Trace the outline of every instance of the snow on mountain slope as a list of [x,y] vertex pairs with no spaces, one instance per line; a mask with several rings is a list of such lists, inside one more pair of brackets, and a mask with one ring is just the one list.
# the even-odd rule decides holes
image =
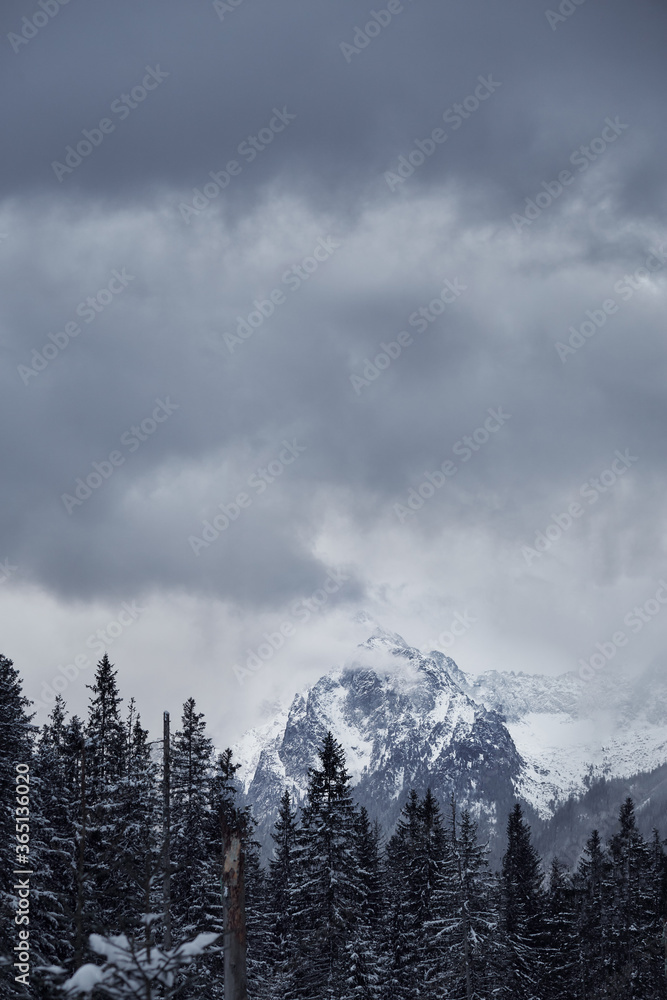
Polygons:
[[478,677],[467,676],[450,658],[435,650],[427,655],[410,646],[398,635],[378,628],[344,667],[332,671],[295,697],[292,704],[267,725],[248,732],[234,749],[246,795],[260,821],[273,817],[281,793],[286,786],[298,802],[305,796],[309,769],[316,761],[317,750],[328,729],[342,743],[358,796],[374,814],[390,822],[393,807],[410,787],[424,788],[430,785],[444,798],[453,792],[459,801],[492,822],[497,809],[519,794],[546,819],[570,793],[583,791],[588,776],[624,777],[659,766],[667,760],[667,688],[658,671],[647,698],[645,677],[639,685],[609,671],[587,684],[571,672],[555,677],[492,670]]
[[296,695],[291,705],[275,722],[247,733],[234,749],[247,797],[260,820],[273,811],[285,786],[299,802],[305,797],[309,769],[316,761],[317,751],[328,729],[342,744],[358,795],[378,816],[410,786],[425,787],[429,784],[453,791],[477,810],[482,802],[489,813],[496,811],[489,788],[493,784],[510,796],[524,765],[500,716],[472,699],[455,679],[460,672],[453,661],[439,653],[428,656],[408,646],[401,637],[378,629],[345,666],[332,671],[308,689]]

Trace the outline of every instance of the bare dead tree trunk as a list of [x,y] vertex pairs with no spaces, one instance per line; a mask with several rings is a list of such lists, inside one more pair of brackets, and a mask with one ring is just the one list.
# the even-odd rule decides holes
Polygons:
[[222,814],[221,819],[223,854],[224,959],[224,978],[225,1000],[247,1000],[247,973],[246,958],[247,942],[246,935],[243,824],[240,818],[235,818],[233,825],[229,824],[226,817]]

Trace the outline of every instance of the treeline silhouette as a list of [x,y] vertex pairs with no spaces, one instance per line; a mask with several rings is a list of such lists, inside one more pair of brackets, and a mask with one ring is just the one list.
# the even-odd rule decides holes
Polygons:
[[[605,844],[594,830],[572,871],[555,858],[546,874],[519,803],[507,818],[505,850],[500,871],[493,871],[473,817],[452,801],[444,808],[432,791],[410,792],[394,832],[386,836],[355,802],[343,750],[331,732],[323,739],[303,803],[298,808],[285,789],[273,833],[273,856],[263,867],[249,810],[240,805],[231,750],[216,755],[193,699],[188,699],[171,742],[170,827],[171,920],[174,944],[203,932],[223,933],[220,819],[244,825],[248,940],[249,996],[255,1000],[568,1000],[663,1000],[666,995],[664,922],[667,909],[667,861],[658,830],[648,842],[638,830],[631,798],[621,804],[617,828]],[[97,961],[88,946],[89,934],[121,934],[162,944],[161,922],[145,924],[144,914],[163,913],[164,839],[162,769],[132,700],[123,716],[114,667],[105,655],[97,666],[86,720],[69,715],[60,696],[41,731],[31,725],[30,708],[13,662],[0,656],[0,853],[2,857],[0,923],[5,964],[0,966],[2,997],[62,997],[59,983],[85,962]],[[16,981],[11,954],[16,942],[15,834],[14,803],[17,762],[30,767],[31,977],[29,989]],[[223,1000],[223,956],[217,951],[178,975],[176,996],[182,1000]]]

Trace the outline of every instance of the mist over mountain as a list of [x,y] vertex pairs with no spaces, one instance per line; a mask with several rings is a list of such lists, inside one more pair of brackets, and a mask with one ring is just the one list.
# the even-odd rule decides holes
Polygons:
[[[587,682],[571,671],[557,677],[493,669],[474,677],[464,672],[453,659],[436,650],[425,652],[409,645],[401,636],[378,627],[347,661],[298,694],[267,725],[249,731],[234,748],[245,795],[259,823],[258,833],[265,846],[281,794],[286,787],[299,804],[305,798],[309,770],[328,730],[343,744],[357,799],[389,833],[410,790],[431,788],[444,805],[453,794],[462,808],[469,809],[490,841],[497,861],[507,815],[516,800],[522,801],[547,856],[559,849],[569,854],[578,851],[576,833],[611,818],[622,789],[639,795],[639,813],[653,789],[660,796],[661,769],[667,759],[667,688],[656,670],[652,684],[619,676],[611,668]],[[576,824],[571,815],[573,804],[585,796]]]

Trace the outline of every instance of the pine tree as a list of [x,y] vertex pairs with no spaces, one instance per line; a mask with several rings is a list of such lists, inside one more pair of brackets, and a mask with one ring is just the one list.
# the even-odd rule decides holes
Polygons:
[[[227,828],[241,832],[243,847],[243,876],[245,885],[246,915],[247,964],[250,974],[256,970],[254,959],[257,947],[253,907],[254,902],[261,908],[261,873],[257,871],[255,848],[251,833],[252,822],[248,811],[239,809],[236,803],[237,789],[235,776],[240,765],[234,763],[232,750],[228,748],[218,755],[211,773],[209,806],[205,822],[206,855],[201,864],[199,895],[203,904],[202,925],[207,931],[224,932],[225,918],[222,892],[223,870],[223,843]],[[201,965],[195,981],[211,999],[223,996],[224,962],[220,953]],[[250,992],[255,993],[256,982],[249,976]],[[260,898],[252,898],[254,890]]]
[[136,932],[143,922],[143,915],[154,911],[158,907],[157,886],[160,867],[160,840],[158,835],[161,810],[160,794],[158,788],[158,767],[151,754],[147,731],[142,725],[131,698],[126,726],[125,772],[119,780],[116,819],[117,832],[114,840],[111,864],[117,900],[115,930],[123,933]]
[[[150,1000],[158,997],[162,1000],[171,1000],[181,992],[184,982],[189,996],[195,996],[191,966],[220,948],[216,934],[199,934],[193,940],[183,942],[176,948],[164,950],[152,945],[154,915],[145,915],[146,930],[137,937],[130,935],[104,936],[93,934],[90,939],[90,948],[98,957],[97,964],[90,963],[82,967],[62,985],[55,995],[73,998],[91,996],[104,997],[108,1000]],[[100,957],[105,959],[100,965]]]
[[542,948],[542,925],[541,918],[544,901],[542,888],[543,876],[539,857],[531,842],[530,828],[524,820],[521,806],[517,803],[509,816],[507,829],[508,843],[507,850],[503,858],[501,876],[501,924],[500,951],[502,981],[500,994],[515,1000],[531,1000],[537,995],[537,989],[543,973]]
[[197,712],[194,699],[190,697],[183,706],[182,727],[174,736],[172,751],[172,913],[175,935],[183,937],[205,930],[205,904],[198,894],[203,863],[207,860],[211,843],[211,761],[213,749],[211,741],[205,731],[204,714]]
[[[175,944],[198,933],[221,933],[223,929],[221,871],[221,820],[217,807],[227,795],[225,774],[217,773],[214,782],[212,742],[206,733],[203,713],[197,712],[194,699],[190,698],[184,703],[180,730],[175,733],[172,746],[171,864],[172,868],[171,897],[172,922]],[[199,965],[187,987],[184,979],[178,996],[202,995],[214,1000],[221,1000],[223,993],[223,969],[220,955],[214,955]]]
[[75,969],[83,964],[87,945],[88,933],[87,901],[92,898],[94,890],[91,869],[87,858],[88,816],[88,802],[86,790],[86,739],[84,723],[74,715],[64,727],[62,748],[63,752],[64,783],[68,790],[69,805],[74,833],[71,858],[73,910],[72,914],[74,955],[73,962]]
[[476,825],[467,811],[463,811],[459,824],[455,802],[452,798],[450,826],[447,831],[448,848],[434,900],[434,917],[433,924],[443,952],[443,969],[439,981],[444,992],[454,1000],[470,1000],[490,994],[494,957],[494,935],[497,929],[498,917],[494,904],[495,884],[488,865],[488,848],[478,843]]
[[106,655],[98,662],[94,683],[88,686],[92,693],[89,708],[85,747],[86,832],[84,863],[93,886],[85,907],[87,932],[107,933],[120,927],[123,920],[124,903],[120,884],[115,871],[115,860],[122,831],[122,821],[120,813],[120,790],[127,766],[127,747],[126,732],[120,714],[121,701],[116,680],[117,672]]
[[610,860],[604,848],[598,831],[594,830],[588,840],[574,877],[577,903],[577,915],[576,930],[578,950],[578,995],[584,1000],[601,1000],[607,995],[606,986],[608,975],[608,964],[610,960],[609,927],[610,906],[609,887]]
[[359,910],[355,933],[348,942],[348,972],[346,986],[341,1000],[379,1000],[384,997],[382,977],[384,971],[380,950],[380,936],[383,902],[381,879],[379,840],[379,829],[371,825],[366,808],[362,807],[354,823],[355,850],[360,890]]
[[97,665],[94,683],[86,686],[93,692],[90,701],[87,729],[88,757],[88,783],[92,804],[106,795],[109,790],[114,788],[125,771],[126,751],[126,732],[120,714],[121,700],[116,682],[117,672],[105,653]]
[[414,994],[414,968],[416,963],[414,901],[411,891],[410,875],[420,835],[420,804],[417,792],[412,788],[402,809],[394,835],[389,840],[386,850],[386,866],[388,889],[388,903],[384,934],[384,948],[387,958],[387,996],[401,1000]]
[[575,893],[569,876],[565,867],[556,856],[551,865],[544,917],[545,942],[544,955],[544,969],[541,993],[542,1000],[559,1000],[563,997],[575,997],[579,984],[579,956],[576,923]]
[[298,839],[297,860],[299,883],[296,887],[296,930],[299,947],[297,995],[305,1000],[311,997],[339,997],[345,987],[347,972],[347,946],[354,932],[358,918],[361,892],[354,842],[355,809],[350,789],[350,777],[346,769],[343,749],[329,731],[318,754],[320,765],[309,771],[309,786]]
[[447,844],[439,806],[429,788],[422,802],[412,790],[387,849],[387,860],[390,873],[390,985],[394,995],[402,1000],[435,996],[439,993],[442,970],[442,950],[435,918],[435,900],[447,854]]
[[440,807],[429,787],[419,808],[420,832],[411,872],[414,904],[413,916],[418,933],[415,937],[415,948],[417,975],[422,997],[435,997],[440,994],[442,971],[442,946],[433,928],[435,913],[435,896],[443,875],[443,867],[449,852]]
[[292,806],[289,792],[286,788],[281,799],[278,816],[271,836],[274,842],[273,857],[269,862],[267,919],[269,924],[268,955],[275,995],[290,1000],[294,997],[298,950],[296,941],[294,904],[297,884],[296,854],[298,827],[296,819],[296,811]]
[[260,862],[260,845],[253,837],[255,822],[247,812],[243,823],[247,834],[244,838],[244,860],[247,948],[247,962],[248,994],[255,1000],[271,1000],[270,984],[271,976],[271,937],[267,874]]
[[650,988],[657,997],[667,995],[667,856],[658,830],[654,828],[650,845],[650,878],[653,890],[650,903],[652,930],[650,962]]
[[619,816],[619,830],[610,841],[611,870],[613,887],[611,931],[610,937],[612,974],[610,981],[610,995],[646,999],[656,995],[655,990],[663,984],[656,982],[655,968],[661,944],[660,897],[661,885],[654,868],[652,854],[637,828],[633,800],[628,797],[621,808]]
[[74,954],[74,944],[70,931],[74,917],[76,905],[74,870],[72,860],[76,853],[76,832],[75,821],[76,799],[68,780],[66,707],[63,698],[58,695],[47,723],[43,726],[35,758],[35,787],[39,798],[41,819],[40,827],[41,855],[39,862],[40,882],[39,904],[35,930],[46,964],[71,967]]

